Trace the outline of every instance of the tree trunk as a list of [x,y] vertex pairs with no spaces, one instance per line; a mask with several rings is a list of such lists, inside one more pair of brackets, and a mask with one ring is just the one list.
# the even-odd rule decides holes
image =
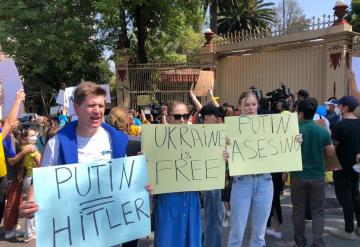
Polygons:
[[124,7],[121,11],[120,9],[120,18],[121,22],[120,27],[121,31],[119,37],[118,43],[117,45],[117,49],[131,48],[130,47],[130,41],[128,37],[127,23],[126,18],[125,8]]
[[147,30],[147,26],[145,22],[144,21],[143,14],[146,10],[146,6],[144,5],[140,5],[135,8],[135,23],[137,30],[136,34],[138,43],[137,46],[138,47],[137,52],[137,56],[140,63],[148,63],[148,59],[145,47],[146,40],[148,35]]
[[217,13],[218,9],[217,0],[211,0],[210,7],[210,28],[214,33],[218,34],[217,21]]

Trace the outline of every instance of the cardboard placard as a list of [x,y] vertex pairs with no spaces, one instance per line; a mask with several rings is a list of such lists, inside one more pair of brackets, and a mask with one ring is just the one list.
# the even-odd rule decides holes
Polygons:
[[[2,84],[2,95],[3,99],[2,112],[1,116],[3,119],[7,117],[11,110],[13,104],[16,98],[16,94],[19,89],[23,88],[23,84],[18,71],[15,64],[13,60],[9,59],[0,62],[0,81]],[[18,115],[19,119],[22,116],[24,107],[21,105]]]
[[199,77],[194,89],[193,90],[194,94],[197,96],[205,96],[207,95],[209,90],[211,89],[212,90],[214,86],[214,72],[212,71],[200,71]]

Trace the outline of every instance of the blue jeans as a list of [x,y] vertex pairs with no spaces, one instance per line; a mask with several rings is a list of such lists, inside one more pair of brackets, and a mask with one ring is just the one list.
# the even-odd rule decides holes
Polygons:
[[242,246],[244,234],[248,218],[250,207],[252,208],[252,231],[250,243],[250,247],[261,247],[265,246],[265,241],[264,237],[268,218],[270,214],[273,196],[273,186],[272,179],[270,174],[262,174],[258,175],[251,175],[234,177],[232,188],[230,203],[231,205],[231,217],[230,215],[231,228],[228,243],[228,247],[240,247]]
[[204,240],[203,245],[205,247],[221,247],[223,239],[223,229],[222,225],[225,215],[225,211],[224,204],[221,199],[221,190],[211,190],[205,192],[204,208],[205,212]]

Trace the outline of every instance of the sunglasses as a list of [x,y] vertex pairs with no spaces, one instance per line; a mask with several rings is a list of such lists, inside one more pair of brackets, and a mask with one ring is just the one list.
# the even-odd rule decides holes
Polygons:
[[190,118],[190,114],[182,114],[184,115],[178,114],[172,114],[172,116],[173,116],[175,120],[181,120],[182,117],[184,120],[188,120]]

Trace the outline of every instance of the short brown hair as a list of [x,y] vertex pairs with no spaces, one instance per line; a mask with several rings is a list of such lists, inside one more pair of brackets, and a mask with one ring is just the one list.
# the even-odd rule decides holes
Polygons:
[[78,105],[79,105],[85,100],[86,96],[92,95],[95,96],[106,96],[106,91],[98,85],[93,82],[87,81],[82,81],[77,87],[74,93],[74,103]]

